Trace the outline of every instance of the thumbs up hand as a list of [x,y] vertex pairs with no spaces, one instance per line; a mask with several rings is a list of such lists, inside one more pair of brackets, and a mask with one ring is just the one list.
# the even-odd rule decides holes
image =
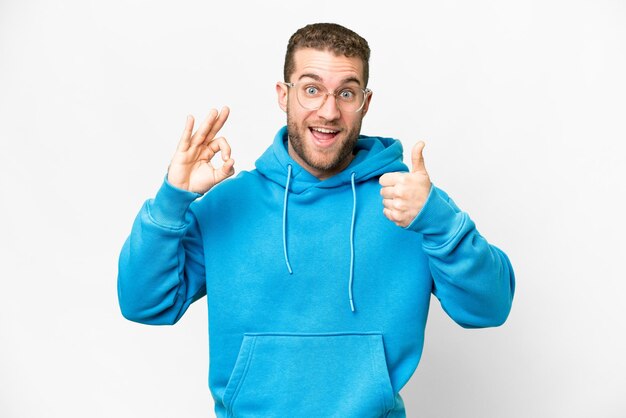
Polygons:
[[430,192],[431,182],[424,164],[423,151],[425,143],[420,141],[413,147],[411,155],[412,165],[411,173],[399,172],[386,173],[380,177],[379,182],[382,187],[380,192],[383,198],[383,212],[386,217],[397,225],[403,227],[408,226],[419,213],[424,205]]

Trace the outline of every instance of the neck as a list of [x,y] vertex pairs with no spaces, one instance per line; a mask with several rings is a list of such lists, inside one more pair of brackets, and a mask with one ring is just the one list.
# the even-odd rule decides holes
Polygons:
[[354,158],[354,154],[351,153],[338,165],[329,169],[322,169],[314,167],[308,164],[293,148],[290,140],[288,140],[288,154],[303,168],[308,172],[320,180],[325,180],[339,173],[345,169],[351,163]]

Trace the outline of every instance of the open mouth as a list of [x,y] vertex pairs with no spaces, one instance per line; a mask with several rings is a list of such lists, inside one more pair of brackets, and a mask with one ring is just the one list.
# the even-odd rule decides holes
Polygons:
[[340,131],[338,130],[326,128],[316,127],[310,127],[309,129],[313,137],[313,141],[317,146],[322,147],[328,147],[332,145],[335,141]]

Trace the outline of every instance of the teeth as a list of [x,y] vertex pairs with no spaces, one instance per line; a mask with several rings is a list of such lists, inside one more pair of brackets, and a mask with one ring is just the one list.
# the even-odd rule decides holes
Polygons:
[[326,129],[320,128],[311,128],[314,130],[323,133],[331,134],[332,133],[337,133],[337,131],[333,130]]

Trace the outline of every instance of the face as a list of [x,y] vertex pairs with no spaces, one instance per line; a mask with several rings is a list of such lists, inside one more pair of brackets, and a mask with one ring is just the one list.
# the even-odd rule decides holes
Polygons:
[[[362,120],[368,109],[372,94],[367,95],[362,109],[358,112],[346,112],[339,109],[334,96],[328,96],[322,107],[316,110],[305,109],[298,102],[295,90],[277,82],[276,87],[279,105],[287,114],[287,120],[289,140],[289,155],[310,173],[322,180],[336,174],[348,166],[353,158],[353,149],[360,133]],[[289,81],[296,83],[313,82],[324,86],[329,93],[345,86],[358,86],[364,89],[363,74],[363,63],[359,57],[336,56],[332,52],[306,48],[296,51],[294,55],[295,69]]]

